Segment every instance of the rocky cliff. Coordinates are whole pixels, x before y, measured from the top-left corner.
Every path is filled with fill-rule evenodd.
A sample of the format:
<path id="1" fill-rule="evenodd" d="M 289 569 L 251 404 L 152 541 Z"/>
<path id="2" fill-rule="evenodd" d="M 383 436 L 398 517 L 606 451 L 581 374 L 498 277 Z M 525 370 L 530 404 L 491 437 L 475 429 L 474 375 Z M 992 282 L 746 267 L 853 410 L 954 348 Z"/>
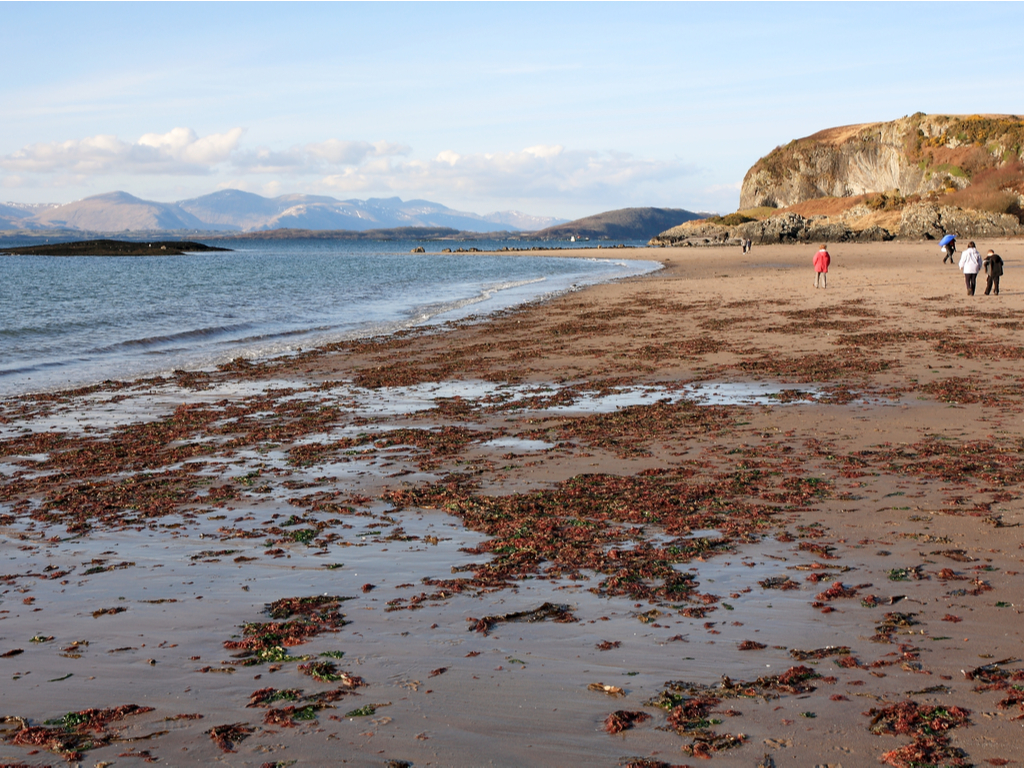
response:
<path id="1" fill-rule="evenodd" d="M 697 245 L 734 244 L 746 238 L 759 243 L 940 238 L 945 233 L 982 237 L 1024 235 L 1024 120 L 1015 116 L 931 116 L 920 113 L 894 121 L 832 128 L 779 147 L 758 161 L 747 173 L 742 186 L 739 212 L 722 218 L 682 224 L 651 239 L 652 245 Z"/>
<path id="2" fill-rule="evenodd" d="M 971 187 L 978 177 L 991 176 L 995 170 L 1015 165 L 1014 179 L 1005 179 L 1020 197 L 1020 164 L 1024 142 L 1024 120 L 1015 116 L 939 116 L 920 113 L 891 122 L 862 124 L 828 129 L 777 148 L 761 159 L 746 173 L 741 190 L 740 210 L 764 206 L 784 208 L 815 198 L 830 197 L 842 198 L 873 193 L 897 193 L 905 198 L 916 196 L 924 198 L 950 194 Z M 996 184 L 992 195 L 1004 190 Z M 1001 203 L 1009 199 L 1003 194 Z"/>

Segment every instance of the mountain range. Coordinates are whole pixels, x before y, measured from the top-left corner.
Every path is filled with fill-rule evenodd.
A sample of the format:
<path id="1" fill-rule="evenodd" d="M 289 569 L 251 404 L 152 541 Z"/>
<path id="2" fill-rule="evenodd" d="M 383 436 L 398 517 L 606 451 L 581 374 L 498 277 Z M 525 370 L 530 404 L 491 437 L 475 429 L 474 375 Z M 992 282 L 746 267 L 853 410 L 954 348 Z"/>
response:
<path id="1" fill-rule="evenodd" d="M 485 215 L 453 210 L 443 205 L 423 200 L 404 201 L 397 197 L 362 200 L 340 200 L 327 196 L 292 194 L 269 198 L 238 190 L 223 190 L 203 196 L 171 203 L 144 200 L 120 191 L 97 195 L 63 205 L 40 205 L 0 204 L 0 230 L 76 230 L 105 233 L 137 232 L 141 231 L 248 232 L 287 228 L 303 230 L 366 230 L 405 227 L 447 227 L 468 232 L 515 231 L 535 231 L 563 223 L 564 219 L 529 215 L 515 211 L 497 212 Z"/>

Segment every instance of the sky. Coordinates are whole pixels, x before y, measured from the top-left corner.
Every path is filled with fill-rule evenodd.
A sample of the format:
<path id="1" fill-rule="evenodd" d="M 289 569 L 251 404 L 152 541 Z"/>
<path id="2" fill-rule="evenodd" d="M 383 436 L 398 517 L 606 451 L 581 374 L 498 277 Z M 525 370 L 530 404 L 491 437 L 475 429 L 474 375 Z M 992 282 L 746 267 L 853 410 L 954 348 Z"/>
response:
<path id="1" fill-rule="evenodd" d="M 148 200 L 173 202 L 232 187 L 270 197 L 298 192 L 351 200 L 384 197 L 423 199 L 479 214 L 508 210 L 571 219 L 618 208 L 652 206 L 727 213 L 737 209 L 741 182 L 748 168 L 775 147 L 828 127 L 896 119 L 908 114 L 1024 113 L 1024 6 L 1018 3 L 760 2 L 283 3 L 263 2 L 94 3 L 0 2 L 0 27 L 6 32 L 0 58 L 0 202 L 65 203 L 118 189 Z"/>

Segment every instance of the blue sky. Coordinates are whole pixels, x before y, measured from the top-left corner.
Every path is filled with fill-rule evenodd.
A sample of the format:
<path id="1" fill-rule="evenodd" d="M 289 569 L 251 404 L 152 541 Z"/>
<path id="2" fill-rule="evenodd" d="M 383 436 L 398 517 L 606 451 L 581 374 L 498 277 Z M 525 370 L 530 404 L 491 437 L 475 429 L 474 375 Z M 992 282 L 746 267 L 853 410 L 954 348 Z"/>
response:
<path id="1" fill-rule="evenodd" d="M 742 3 L 246 3 L 0 3 L 0 28 L 5 29 L 0 82 L 0 201 L 61 203 L 114 190 L 168 202 L 233 187 L 265 195 L 308 192 L 342 199 L 380 197 L 422 198 L 478 214 L 506 210 L 571 218 L 622 207 L 647 205 L 728 212 L 736 209 L 743 175 L 755 161 L 779 144 L 837 125 L 895 119 L 918 111 L 943 114 L 1024 113 L 1024 6 L 1018 3 Z"/>

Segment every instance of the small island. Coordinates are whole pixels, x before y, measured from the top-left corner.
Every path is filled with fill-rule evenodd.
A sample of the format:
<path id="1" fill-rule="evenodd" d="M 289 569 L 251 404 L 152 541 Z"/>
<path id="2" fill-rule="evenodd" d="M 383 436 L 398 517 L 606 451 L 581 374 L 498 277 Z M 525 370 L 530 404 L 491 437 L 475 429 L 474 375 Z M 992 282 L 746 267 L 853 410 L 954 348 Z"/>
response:
<path id="1" fill-rule="evenodd" d="M 96 240 L 58 243 L 2 249 L 0 253 L 7 255 L 91 256 L 153 256 L 182 255 L 189 252 L 231 251 L 231 249 L 211 246 L 195 242 L 183 241 L 138 242 L 100 239 Z"/>

